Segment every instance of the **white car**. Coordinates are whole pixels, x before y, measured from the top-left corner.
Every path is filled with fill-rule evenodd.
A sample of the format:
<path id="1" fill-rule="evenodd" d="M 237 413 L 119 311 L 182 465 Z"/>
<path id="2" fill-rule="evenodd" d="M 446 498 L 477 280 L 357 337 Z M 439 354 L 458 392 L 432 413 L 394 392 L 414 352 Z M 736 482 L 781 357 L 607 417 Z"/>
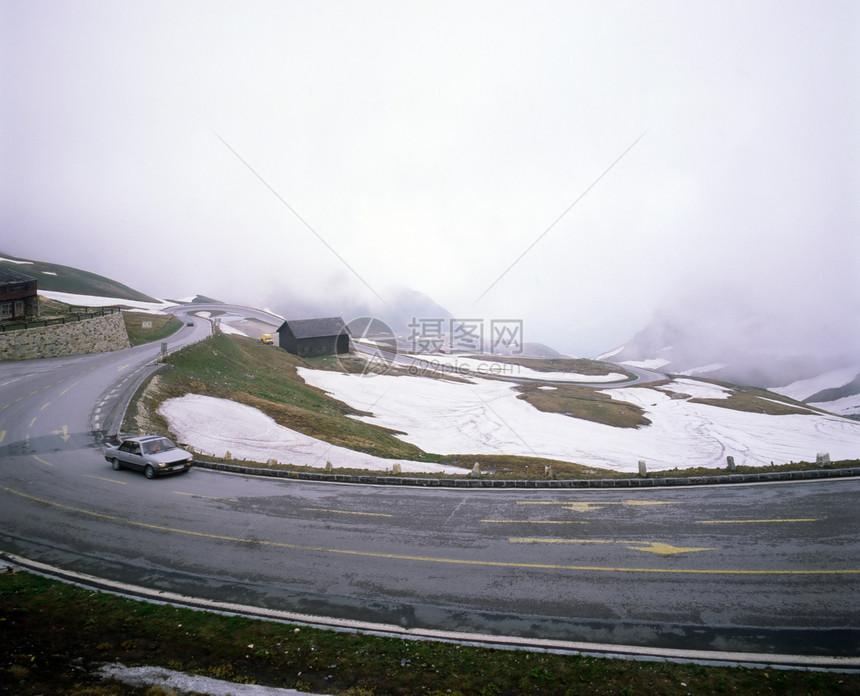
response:
<path id="1" fill-rule="evenodd" d="M 168 438 L 157 435 L 149 435 L 124 439 L 117 447 L 108 447 L 105 451 L 105 459 L 112 464 L 114 470 L 126 468 L 142 471 L 148 479 L 163 475 L 186 472 L 191 468 L 193 461 L 192 454 L 179 448 Z"/>

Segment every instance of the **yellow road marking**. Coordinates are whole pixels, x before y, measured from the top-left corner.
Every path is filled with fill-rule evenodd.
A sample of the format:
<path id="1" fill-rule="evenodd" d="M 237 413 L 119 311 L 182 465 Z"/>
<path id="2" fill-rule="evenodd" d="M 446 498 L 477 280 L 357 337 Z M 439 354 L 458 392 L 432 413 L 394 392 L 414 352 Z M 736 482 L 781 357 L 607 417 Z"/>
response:
<path id="1" fill-rule="evenodd" d="M 732 520 L 703 520 L 696 522 L 700 524 L 743 524 L 766 523 L 784 523 L 807 522 L 817 522 L 817 518 L 789 518 L 785 519 L 754 519 Z"/>
<path id="2" fill-rule="evenodd" d="M 16 403 L 21 401 L 24 400 L 25 397 L 20 397 L 16 399 Z"/>
<path id="3" fill-rule="evenodd" d="M 127 482 L 117 480 L 103 477 L 94 475 L 86 475 L 86 477 L 96 479 L 107 482 L 113 483 L 119 485 L 127 485 Z"/>
<path id="4" fill-rule="evenodd" d="M 579 524 L 588 524 L 587 522 L 578 520 L 574 521 L 553 521 L 531 520 L 511 520 L 489 519 L 482 519 L 481 523 L 504 524 L 533 524 L 556 525 Z"/>
<path id="5" fill-rule="evenodd" d="M 61 392 L 61 395 L 63 395 L 69 391 L 76 386 L 77 386 L 78 383 L 77 382 L 71 385 Z"/>
<path id="6" fill-rule="evenodd" d="M 50 402 L 46 402 L 40 409 L 40 411 L 42 411 L 46 409 L 50 404 Z"/>
<path id="7" fill-rule="evenodd" d="M 39 390 L 35 390 L 30 393 L 30 395 L 37 395 L 39 392 Z"/>
<path id="8" fill-rule="evenodd" d="M 0 430 L 0 443 L 2 443 L 5 439 L 6 434 L 7 432 L 6 430 L 2 430 L 1 432 Z"/>
<path id="9" fill-rule="evenodd" d="M 52 431 L 52 434 L 59 435 L 64 441 L 68 441 L 71 437 L 68 432 L 68 426 L 64 425 L 62 429 Z"/>
<path id="10" fill-rule="evenodd" d="M 510 538 L 509 543 L 531 543 L 564 544 L 570 543 L 581 544 L 621 544 L 632 550 L 655 553 L 662 555 L 672 555 L 682 553 L 715 550 L 711 548 L 677 547 L 660 542 L 605 540 L 534 538 Z"/>
<path id="11" fill-rule="evenodd" d="M 748 575 L 752 576 L 775 575 L 783 576 L 804 575 L 818 576 L 831 575 L 860 575 L 860 569 L 749 570 L 737 569 L 676 569 L 586 566 L 488 561 L 417 556 L 317 547 L 254 539 L 247 539 L 174 528 L 126 519 L 82 509 L 35 497 L 7 487 L 2 487 L 4 491 L 32 501 L 73 512 L 144 528 L 237 543 L 245 543 L 257 546 L 264 545 L 279 548 L 364 557 L 458 565 L 508 568 L 608 572 L 666 574 L 713 575 Z"/>
<path id="12" fill-rule="evenodd" d="M 606 506 L 617 505 L 634 507 L 645 506 L 679 504 L 671 501 L 634 500 L 616 501 L 517 501 L 516 505 L 551 505 L 560 506 L 566 509 L 577 512 L 588 512 L 601 509 Z"/>
<path id="13" fill-rule="evenodd" d="M 31 429 L 37 420 L 37 417 L 33 417 L 31 421 L 30 422 L 29 426 Z"/>
<path id="14" fill-rule="evenodd" d="M 129 364 L 125 364 L 117 367 L 117 371 L 122 371 L 128 368 L 129 366 Z"/>
<path id="15" fill-rule="evenodd" d="M 327 512 L 331 513 L 348 515 L 382 517 L 392 517 L 394 515 L 382 513 L 358 512 L 334 509 L 311 507 L 305 507 L 301 510 L 310 511 Z"/>
<path id="16" fill-rule="evenodd" d="M 220 501 L 237 502 L 236 499 L 230 498 L 217 497 L 213 497 L 202 495 L 197 493 L 178 491 L 173 492 L 177 494 L 206 499 Z"/>
<path id="17" fill-rule="evenodd" d="M 10 406 L 10 404 L 6 403 L 8 404 L 4 404 L 0 409 L 0 410 L 4 410 Z"/>
<path id="18" fill-rule="evenodd" d="M 41 463 L 48 466 L 53 466 L 53 464 L 35 455 L 33 455 L 36 460 Z"/>

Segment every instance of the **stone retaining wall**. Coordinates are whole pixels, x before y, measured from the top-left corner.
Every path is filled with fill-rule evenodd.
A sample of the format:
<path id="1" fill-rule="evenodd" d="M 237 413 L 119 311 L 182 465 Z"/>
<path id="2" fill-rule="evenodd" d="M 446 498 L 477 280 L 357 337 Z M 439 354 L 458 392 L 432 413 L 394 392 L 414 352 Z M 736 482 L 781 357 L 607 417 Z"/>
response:
<path id="1" fill-rule="evenodd" d="M 130 344 L 121 312 L 65 324 L 61 324 L 0 333 L 0 360 L 24 360 L 113 351 L 128 348 Z"/>

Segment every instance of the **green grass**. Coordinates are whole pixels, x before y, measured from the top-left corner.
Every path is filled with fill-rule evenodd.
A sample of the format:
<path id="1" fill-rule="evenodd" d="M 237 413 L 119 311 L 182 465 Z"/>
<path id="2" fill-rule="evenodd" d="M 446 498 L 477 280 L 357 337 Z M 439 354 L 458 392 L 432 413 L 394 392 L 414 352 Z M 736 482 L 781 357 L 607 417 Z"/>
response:
<path id="1" fill-rule="evenodd" d="M 559 413 L 572 417 L 591 421 L 619 428 L 636 428 L 652 423 L 645 415 L 644 410 L 635 405 L 614 399 L 601 391 L 586 387 L 571 385 L 557 385 L 553 390 L 541 389 L 539 385 L 522 385 L 517 388 L 522 393 L 517 397 L 526 401 L 539 410 L 546 412 Z"/>
<path id="2" fill-rule="evenodd" d="M 135 346 L 164 339 L 173 334 L 183 326 L 183 322 L 172 315 L 129 311 L 123 311 L 123 317 L 131 344 Z M 150 328 L 144 328 L 145 321 L 150 324 Z"/>
<path id="3" fill-rule="evenodd" d="M 33 696 L 40 694 L 65 694 L 69 696 L 160 695 L 167 691 L 127 687 L 88 675 L 88 668 L 105 662 L 162 667 L 240 683 L 252 683 L 346 696 L 508 696 L 534 694 L 545 696 L 587 696 L 599 694 L 659 694 L 663 695 L 710 694 L 761 695 L 860 694 L 860 675 L 715 667 L 493 649 L 326 630 L 243 618 L 129 599 L 85 589 L 24 572 L 0 574 L 0 693 Z"/>
<path id="4" fill-rule="evenodd" d="M 700 403 L 718 407 L 747 412 L 771 415 L 807 415 L 826 412 L 768 390 L 749 386 L 742 386 L 711 379 L 701 379 L 700 381 L 718 385 L 730 389 L 732 393 L 726 398 L 709 399 L 705 398 L 692 398 L 688 400 L 692 403 Z"/>
<path id="5" fill-rule="evenodd" d="M 70 307 L 68 304 L 42 296 L 39 296 L 39 308 L 40 318 L 50 318 L 66 316 L 70 314 Z"/>
<path id="6" fill-rule="evenodd" d="M 428 455 L 418 448 L 395 437 L 395 431 L 356 420 L 350 415 L 366 415 L 331 397 L 321 390 L 306 384 L 298 374 L 296 368 L 301 365 L 315 367 L 315 359 L 303 360 L 284 351 L 248 338 L 217 333 L 208 339 L 184 348 L 168 357 L 168 368 L 158 376 L 158 388 L 130 411 L 130 418 L 141 408 L 153 415 L 164 400 L 190 393 L 228 399 L 257 408 L 280 424 L 313 437 L 358 451 L 395 459 L 428 459 Z M 124 427 L 132 431 L 134 427 L 130 419 Z"/>
<path id="7" fill-rule="evenodd" d="M 97 274 L 71 267 L 39 261 L 23 264 L 0 261 L 0 268 L 7 268 L 31 276 L 38 281 L 38 290 L 56 291 L 77 294 L 101 296 L 135 301 L 154 302 L 158 301 L 121 283 Z M 17 260 L 25 260 L 1 252 L 1 257 Z"/>

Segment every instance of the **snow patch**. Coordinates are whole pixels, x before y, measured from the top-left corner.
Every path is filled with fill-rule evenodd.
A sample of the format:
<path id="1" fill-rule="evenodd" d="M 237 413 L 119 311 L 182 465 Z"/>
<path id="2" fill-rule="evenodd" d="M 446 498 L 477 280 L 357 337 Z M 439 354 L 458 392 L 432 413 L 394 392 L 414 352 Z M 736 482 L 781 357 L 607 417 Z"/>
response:
<path id="1" fill-rule="evenodd" d="M 714 363 L 681 371 L 677 374 L 688 376 L 694 376 L 700 374 L 706 374 L 715 372 L 723 369 L 727 367 L 728 363 Z"/>
<path id="2" fill-rule="evenodd" d="M 695 380 L 687 379 L 677 379 L 661 388 L 677 393 L 686 394 L 693 398 L 706 399 L 723 399 L 727 398 L 731 395 L 732 390 L 721 386 Z"/>
<path id="3" fill-rule="evenodd" d="M 607 359 L 616 355 L 624 350 L 625 346 L 622 346 L 610 351 L 597 356 L 593 359 L 600 361 L 603 360 L 607 360 Z"/>
<path id="4" fill-rule="evenodd" d="M 5 258 L 0 257 L 0 262 L 6 262 L 21 265 L 32 265 L 33 262 L 29 261 L 24 261 Z"/>
<path id="5" fill-rule="evenodd" d="M 151 310 L 160 311 L 177 305 L 172 302 L 163 301 L 153 302 L 146 302 L 100 296 L 84 295 L 54 291 L 39 290 L 38 294 L 47 298 L 77 306 L 100 307 L 122 305 L 144 310 Z"/>
<path id="6" fill-rule="evenodd" d="M 621 364 L 643 369 L 655 370 L 671 363 L 669 360 L 660 358 L 637 361 L 622 361 Z"/>
<path id="7" fill-rule="evenodd" d="M 504 361 L 495 361 L 471 357 L 439 354 L 403 354 L 423 369 L 439 371 L 445 373 L 510 377 L 522 380 L 582 383 L 605 383 L 625 381 L 629 378 L 621 373 L 611 373 L 603 375 L 587 375 L 575 372 L 561 371 L 546 372 L 534 370 L 518 364 Z"/>
<path id="8" fill-rule="evenodd" d="M 118 680 L 128 685 L 141 687 L 157 686 L 163 689 L 178 690 L 184 693 L 197 693 L 212 696 L 308 696 L 307 694 L 288 688 L 280 688 L 236 683 L 184 673 L 159 667 L 127 667 L 119 663 L 102 665 L 96 672 L 99 676 Z"/>
<path id="9" fill-rule="evenodd" d="M 830 402 L 811 403 L 810 405 L 843 416 L 855 416 L 860 415 L 860 394 L 856 394 L 838 399 Z"/>
<path id="10" fill-rule="evenodd" d="M 851 382 L 860 372 L 860 364 L 828 372 L 809 379 L 800 380 L 784 386 L 770 390 L 783 395 L 801 401 L 823 390 L 842 387 Z"/>
<path id="11" fill-rule="evenodd" d="M 219 327 L 221 331 L 225 334 L 230 335 L 235 335 L 247 337 L 247 334 L 231 325 L 228 323 L 224 323 L 222 322 Z"/>
<path id="12" fill-rule="evenodd" d="M 199 453 L 223 458 L 229 450 L 233 458 L 259 462 L 275 459 L 284 464 L 322 468 L 330 461 L 334 468 L 345 468 L 390 471 L 397 462 L 403 472 L 423 472 L 461 475 L 468 472 L 463 468 L 416 461 L 382 458 L 330 444 L 277 424 L 273 419 L 255 408 L 228 400 L 201 395 L 187 394 L 182 397 L 166 400 L 157 411 L 168 421 L 170 429 L 180 441 L 192 446 Z"/>

